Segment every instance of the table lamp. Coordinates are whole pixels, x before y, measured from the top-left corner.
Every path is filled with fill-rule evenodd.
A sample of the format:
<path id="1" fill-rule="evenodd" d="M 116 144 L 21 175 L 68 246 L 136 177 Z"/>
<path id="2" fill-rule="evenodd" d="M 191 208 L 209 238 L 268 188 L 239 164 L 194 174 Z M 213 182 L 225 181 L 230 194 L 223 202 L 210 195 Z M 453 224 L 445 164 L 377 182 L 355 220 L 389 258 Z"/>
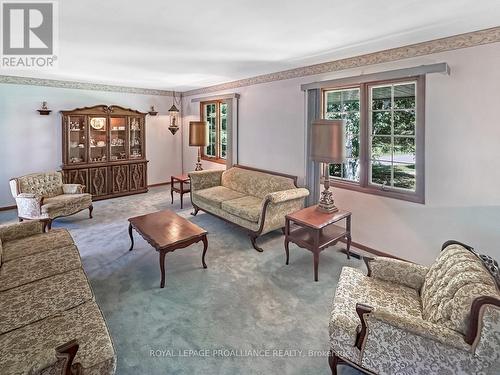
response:
<path id="1" fill-rule="evenodd" d="M 332 193 L 329 189 L 330 185 L 330 180 L 328 170 L 329 163 L 338 164 L 344 162 L 346 153 L 345 142 L 345 120 L 327 120 L 321 119 L 313 121 L 312 128 L 310 154 L 311 160 L 323 163 L 323 167 L 324 189 L 321 193 L 317 208 L 320 212 L 331 213 L 338 211 L 338 209 L 335 205 Z"/>
<path id="2" fill-rule="evenodd" d="M 206 122 L 202 121 L 191 121 L 189 124 L 189 145 L 198 147 L 198 154 L 196 166 L 195 171 L 203 170 L 201 163 L 201 147 L 204 147 L 208 145 L 208 137 L 207 126 Z"/>

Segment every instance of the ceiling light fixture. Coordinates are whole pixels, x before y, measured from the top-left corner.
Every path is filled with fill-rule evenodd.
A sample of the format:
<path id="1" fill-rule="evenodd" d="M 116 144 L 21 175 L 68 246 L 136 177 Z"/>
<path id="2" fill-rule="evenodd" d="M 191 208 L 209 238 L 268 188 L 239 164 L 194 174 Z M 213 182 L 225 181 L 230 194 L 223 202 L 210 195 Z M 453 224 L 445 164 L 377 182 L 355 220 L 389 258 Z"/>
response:
<path id="1" fill-rule="evenodd" d="M 175 105 L 175 92 L 172 93 L 173 99 L 173 103 L 171 107 L 168 112 L 169 112 L 170 118 L 170 124 L 168 128 L 174 136 L 179 129 L 178 122 L 179 110 Z"/>

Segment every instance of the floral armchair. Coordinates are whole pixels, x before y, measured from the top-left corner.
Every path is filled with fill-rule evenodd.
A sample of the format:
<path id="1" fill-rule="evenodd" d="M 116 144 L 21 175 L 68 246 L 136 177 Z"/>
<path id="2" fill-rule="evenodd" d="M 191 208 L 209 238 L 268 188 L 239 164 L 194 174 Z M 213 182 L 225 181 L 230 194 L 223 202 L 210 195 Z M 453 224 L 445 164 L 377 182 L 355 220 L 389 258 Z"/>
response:
<path id="1" fill-rule="evenodd" d="M 57 171 L 55 172 L 37 173 L 11 179 L 10 186 L 12 194 L 16 201 L 18 210 L 18 216 L 20 221 L 25 219 L 32 220 L 42 220 L 49 230 L 55 218 L 72 215 L 85 209 L 89 209 L 89 217 L 92 218 L 92 196 L 85 192 L 85 186 L 78 184 L 64 184 L 63 179 L 62 172 Z"/>
<path id="2" fill-rule="evenodd" d="M 488 256 L 479 255 L 473 248 L 455 241 L 448 241 L 443 246 L 443 250 L 435 263 L 427 267 L 395 259 L 382 257 L 367 260 L 368 276 L 353 268 L 344 267 L 341 273 L 330 320 L 330 366 L 333 374 L 337 374 L 337 364 L 346 363 L 367 373 L 380 374 L 497 374 L 500 367 L 500 272 L 498 264 Z"/>

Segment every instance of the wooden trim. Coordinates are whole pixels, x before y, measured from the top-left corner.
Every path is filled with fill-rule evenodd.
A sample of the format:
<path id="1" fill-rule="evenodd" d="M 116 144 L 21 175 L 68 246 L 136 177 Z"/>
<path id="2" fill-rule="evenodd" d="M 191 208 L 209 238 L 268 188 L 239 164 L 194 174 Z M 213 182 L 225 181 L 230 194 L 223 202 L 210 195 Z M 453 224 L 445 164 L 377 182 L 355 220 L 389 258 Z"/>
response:
<path id="1" fill-rule="evenodd" d="M 72 340 L 56 348 L 56 359 L 64 361 L 62 372 L 63 375 L 78 375 L 82 373 L 81 364 L 77 363 L 73 365 L 73 361 L 76 356 L 79 346 L 77 340 Z"/>
<path id="2" fill-rule="evenodd" d="M 17 207 L 16 205 L 12 205 L 10 206 L 6 206 L 0 207 L 0 211 L 6 211 L 16 209 Z"/>
<path id="3" fill-rule="evenodd" d="M 365 319 L 365 315 L 370 313 L 373 311 L 373 307 L 370 306 L 365 304 L 360 303 L 356 303 L 356 312 L 361 322 L 361 329 L 358 333 L 356 340 L 355 345 L 359 350 L 361 350 L 364 344 L 365 339 L 367 332 L 367 325 Z"/>
<path id="4" fill-rule="evenodd" d="M 445 242 L 444 242 L 442 246 L 441 251 L 445 250 L 445 248 L 451 245 L 455 245 L 453 244 L 459 245 L 465 248 L 470 251 L 475 249 L 472 246 L 465 244 L 456 240 L 449 240 Z"/>
<path id="5" fill-rule="evenodd" d="M 293 180 L 295 187 L 298 187 L 297 182 L 298 177 L 293 175 L 285 174 L 283 173 L 266 170 L 252 167 L 240 165 L 241 164 L 236 164 L 232 167 L 248 170 L 264 173 L 275 175 L 277 176 L 289 178 Z"/>
<path id="6" fill-rule="evenodd" d="M 496 298 L 489 296 L 482 296 L 475 299 L 472 304 L 471 309 L 469 321 L 469 326 L 468 324 L 465 340 L 471 346 L 476 340 L 480 332 L 480 321 L 482 318 L 482 311 L 486 305 L 490 305 L 495 306 L 500 308 L 500 300 Z"/>
<path id="7" fill-rule="evenodd" d="M 165 182 L 164 182 L 153 184 L 148 185 L 147 184 L 148 188 L 153 187 L 162 186 L 169 185 L 172 183 L 169 181 Z"/>
<path id="8" fill-rule="evenodd" d="M 351 246 L 372 254 L 376 256 L 385 257 L 391 258 L 403 261 L 410 262 L 407 260 L 382 251 L 372 248 L 357 242 L 352 241 Z M 355 252 L 357 251 L 351 249 L 350 254 L 360 259 L 365 257 Z M 341 239 L 338 241 L 345 243 L 346 243 L 345 239 Z"/>

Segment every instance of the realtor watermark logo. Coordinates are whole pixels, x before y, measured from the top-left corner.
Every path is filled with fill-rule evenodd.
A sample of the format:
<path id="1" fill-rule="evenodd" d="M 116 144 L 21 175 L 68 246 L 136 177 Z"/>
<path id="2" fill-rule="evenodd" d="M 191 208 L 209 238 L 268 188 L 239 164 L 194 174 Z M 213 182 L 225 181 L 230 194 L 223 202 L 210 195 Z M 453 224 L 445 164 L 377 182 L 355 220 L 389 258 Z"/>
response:
<path id="1" fill-rule="evenodd" d="M 2 25 L 1 29 L 2 53 L 0 67 L 16 69 L 48 69 L 56 67 L 57 62 L 58 42 L 58 3 L 54 1 L 32 1 L 28 2 L 3 0 L 1 4 L 1 17 Z"/>

